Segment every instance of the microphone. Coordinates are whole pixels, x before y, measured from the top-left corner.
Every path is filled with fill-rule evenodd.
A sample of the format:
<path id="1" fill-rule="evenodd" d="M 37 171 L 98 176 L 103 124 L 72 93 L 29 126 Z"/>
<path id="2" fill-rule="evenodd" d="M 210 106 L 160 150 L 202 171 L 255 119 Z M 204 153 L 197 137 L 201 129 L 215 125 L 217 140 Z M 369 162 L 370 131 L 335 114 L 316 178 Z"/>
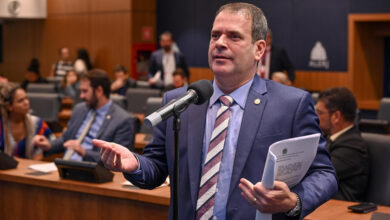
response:
<path id="1" fill-rule="evenodd" d="M 178 98 L 172 100 L 162 107 L 145 118 L 144 121 L 145 125 L 150 128 L 156 126 L 156 125 L 172 116 L 174 112 L 179 113 L 183 112 L 188 106 L 192 103 L 199 105 L 203 103 L 210 98 L 213 93 L 213 87 L 210 81 L 206 80 L 199 80 L 189 85 L 186 93 Z"/>

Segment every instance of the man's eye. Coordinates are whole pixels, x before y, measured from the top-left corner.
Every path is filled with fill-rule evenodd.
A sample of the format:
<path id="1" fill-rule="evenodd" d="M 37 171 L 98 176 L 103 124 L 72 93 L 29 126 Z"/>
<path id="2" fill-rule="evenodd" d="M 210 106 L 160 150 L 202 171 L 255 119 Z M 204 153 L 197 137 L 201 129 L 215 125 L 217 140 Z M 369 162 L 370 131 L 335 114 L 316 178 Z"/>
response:
<path id="1" fill-rule="evenodd" d="M 230 36 L 232 37 L 230 38 L 235 39 L 240 39 L 240 36 L 236 34 L 234 34 Z"/>

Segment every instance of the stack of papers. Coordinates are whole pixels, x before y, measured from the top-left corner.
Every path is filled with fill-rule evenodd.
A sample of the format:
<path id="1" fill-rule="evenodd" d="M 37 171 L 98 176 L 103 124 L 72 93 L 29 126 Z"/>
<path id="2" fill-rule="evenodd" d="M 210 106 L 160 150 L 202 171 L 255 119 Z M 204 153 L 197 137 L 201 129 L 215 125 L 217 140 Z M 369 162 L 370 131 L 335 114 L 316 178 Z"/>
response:
<path id="1" fill-rule="evenodd" d="M 53 163 L 50 163 L 38 164 L 31 165 L 27 168 L 37 171 L 47 173 L 54 171 L 57 171 L 57 167 L 56 166 L 53 161 Z"/>

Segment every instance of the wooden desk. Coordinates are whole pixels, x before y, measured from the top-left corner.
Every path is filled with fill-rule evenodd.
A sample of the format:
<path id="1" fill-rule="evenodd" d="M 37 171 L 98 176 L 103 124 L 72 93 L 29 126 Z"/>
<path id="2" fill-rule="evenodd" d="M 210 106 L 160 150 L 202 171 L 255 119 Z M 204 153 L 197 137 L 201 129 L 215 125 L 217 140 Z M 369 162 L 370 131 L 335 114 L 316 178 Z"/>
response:
<path id="1" fill-rule="evenodd" d="M 318 208 L 312 213 L 304 218 L 307 220 L 362 220 L 370 220 L 373 212 L 368 213 L 364 214 L 354 213 L 350 211 L 347 207 L 353 205 L 357 204 L 357 202 L 351 202 L 336 200 L 330 200 Z M 390 207 L 386 206 L 378 206 L 378 208 L 375 212 L 389 213 L 390 215 Z"/>
<path id="2" fill-rule="evenodd" d="M 145 138 L 147 134 L 143 133 L 137 133 L 135 137 L 135 152 L 139 154 L 142 154 L 143 149 L 148 143 L 148 141 L 145 141 Z"/>
<path id="3" fill-rule="evenodd" d="M 31 175 L 34 171 L 28 169 L 29 165 L 43 162 L 21 159 L 19 159 L 19 164 L 17 169 L 0 171 L 0 219 L 91 219 L 102 219 L 106 220 L 115 219 L 167 219 L 168 215 L 170 192 L 169 187 L 162 187 L 152 190 L 144 190 L 134 187 L 126 187 L 121 185 L 125 180 L 121 173 L 115 173 L 113 182 L 101 184 L 87 183 L 60 179 L 57 172 L 41 175 Z"/>

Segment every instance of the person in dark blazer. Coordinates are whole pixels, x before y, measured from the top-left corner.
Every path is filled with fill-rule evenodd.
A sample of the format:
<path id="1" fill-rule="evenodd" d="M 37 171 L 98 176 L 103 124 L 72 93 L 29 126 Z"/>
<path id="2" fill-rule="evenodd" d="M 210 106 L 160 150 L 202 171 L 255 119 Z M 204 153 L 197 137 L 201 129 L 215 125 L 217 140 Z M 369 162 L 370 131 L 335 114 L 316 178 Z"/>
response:
<path id="1" fill-rule="evenodd" d="M 254 219 L 257 209 L 265 213 L 272 213 L 274 219 L 302 218 L 333 196 L 337 190 L 336 174 L 325 147 L 325 139 L 321 138 L 315 158 L 303 180 L 290 190 L 284 182 L 275 181 L 274 190 L 265 190 L 261 183 L 262 174 L 269 147 L 272 143 L 289 138 L 318 133 L 320 130 L 311 97 L 307 92 L 271 81 L 262 79 L 255 74 L 258 62 L 265 50 L 265 42 L 267 23 L 262 11 L 254 5 L 246 3 L 232 3 L 222 6 L 218 11 L 212 28 L 209 49 L 209 63 L 214 75 L 213 85 L 214 91 L 209 101 L 200 105 L 191 105 L 181 115 L 179 175 L 179 219 L 210 219 L 214 216 L 218 219 Z M 146 146 L 142 155 L 134 154 L 119 145 L 98 140 L 94 140 L 95 145 L 102 148 L 101 159 L 107 168 L 124 172 L 125 177 L 138 187 L 152 189 L 163 183 L 168 175 L 172 179 L 174 171 L 174 144 L 173 119 L 171 118 L 155 126 L 152 141 Z M 201 175 L 204 170 L 213 170 L 204 168 L 206 159 L 209 161 L 208 142 L 220 138 L 210 138 L 218 110 L 222 105 L 219 100 L 233 99 L 232 105 L 227 108 L 231 115 L 228 123 L 226 139 L 223 145 L 223 155 L 220 162 L 220 169 L 214 177 L 210 174 L 210 179 L 218 178 L 210 184 L 216 184 L 211 193 L 202 194 L 201 185 L 206 175 Z M 163 99 L 163 105 L 186 92 L 186 87 L 166 92 Z M 223 116 L 217 118 L 215 131 L 223 124 L 219 119 Z M 203 195 L 210 198 L 204 203 L 200 203 Z M 170 218 L 172 219 L 173 210 L 171 205 Z M 203 207 L 210 211 L 202 212 Z"/>
<path id="2" fill-rule="evenodd" d="M 165 32 L 160 35 L 160 43 L 161 49 L 158 50 L 152 53 L 149 66 L 148 74 L 149 84 L 155 87 L 162 88 L 173 85 L 173 79 L 172 73 L 178 68 L 183 69 L 188 79 L 189 79 L 189 72 L 187 64 L 185 58 L 182 53 L 178 51 L 174 51 L 172 47 L 173 41 L 172 34 L 169 32 Z"/>
<path id="3" fill-rule="evenodd" d="M 278 72 L 286 72 L 291 83 L 294 82 L 295 78 L 295 69 L 292 63 L 289 58 L 287 53 L 284 48 L 276 46 L 272 44 L 272 33 L 271 29 L 268 29 L 267 34 L 267 48 L 266 52 L 264 56 L 261 60 L 259 64 L 259 68 L 258 71 L 261 77 L 262 75 L 262 71 L 267 72 L 265 73 L 264 74 L 265 78 L 272 79 L 272 77 L 273 73 Z"/>
<path id="4" fill-rule="evenodd" d="M 336 199 L 351 201 L 363 201 L 364 195 L 367 184 L 369 172 L 369 162 L 367 148 L 367 144 L 361 136 L 360 132 L 354 122 L 356 115 L 357 104 L 354 96 L 347 88 L 339 87 L 328 89 L 320 93 L 318 101 L 316 105 L 316 111 L 320 120 L 320 126 L 322 130 L 328 138 L 327 148 L 330 153 L 332 162 L 336 170 L 339 183 L 338 193 L 333 197 Z"/>
<path id="5" fill-rule="evenodd" d="M 66 152 L 71 148 L 74 152 L 69 159 L 73 160 L 93 161 L 96 162 L 100 160 L 99 149 L 92 145 L 92 139 L 97 138 L 112 142 L 120 143 L 130 150 L 134 150 L 134 138 L 135 134 L 134 125 L 134 119 L 126 112 L 122 108 L 118 106 L 109 99 L 110 89 L 110 81 L 106 73 L 102 70 L 93 70 L 86 74 L 82 75 L 80 87 L 81 92 L 80 96 L 85 102 L 80 103 L 75 106 L 72 111 L 72 116 L 63 135 L 55 140 L 51 141 L 47 140 L 44 136 L 40 135 L 35 136 L 33 140 L 35 145 L 43 149 L 46 156 L 56 153 Z M 82 140 L 78 140 L 91 118 L 92 123 L 85 136 Z M 92 120 L 93 114 L 96 114 Z"/>

